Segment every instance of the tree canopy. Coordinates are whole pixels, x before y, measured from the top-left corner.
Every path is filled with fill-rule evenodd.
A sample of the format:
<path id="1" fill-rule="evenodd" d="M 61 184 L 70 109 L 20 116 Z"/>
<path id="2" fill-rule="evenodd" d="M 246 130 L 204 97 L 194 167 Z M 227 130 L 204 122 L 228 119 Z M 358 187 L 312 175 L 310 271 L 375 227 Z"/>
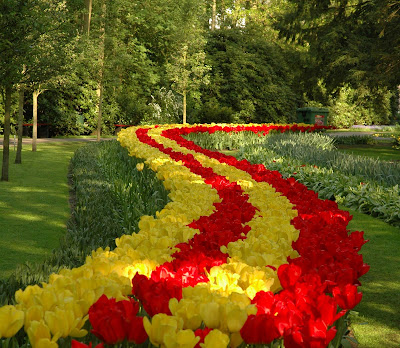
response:
<path id="1" fill-rule="evenodd" d="M 398 33 L 400 28 L 400 3 L 394 0 L 310 0 L 259 1 L 255 0 L 183 0 L 178 2 L 170 0 L 137 1 L 133 0 L 38 0 L 5 0 L 0 3 L 0 85 L 3 90 L 8 86 L 12 89 L 10 108 L 11 131 L 15 128 L 18 98 L 16 92 L 18 86 L 26 86 L 26 97 L 36 88 L 47 89 L 39 96 L 38 107 L 39 122 L 52 124 L 52 134 L 90 134 L 97 129 L 99 104 L 102 109 L 101 128 L 103 132 L 113 133 L 115 124 L 127 125 L 160 121 L 158 109 L 162 104 L 167 114 L 177 114 L 176 105 L 188 105 L 179 112 L 181 121 L 185 108 L 188 122 L 232 121 L 237 122 L 294 122 L 295 108 L 307 105 L 331 106 L 335 113 L 337 102 L 356 103 L 369 110 L 384 110 L 381 116 L 370 122 L 388 122 L 390 113 L 394 114 L 397 87 L 400 83 L 400 46 Z M 25 123 L 32 119 L 31 101 L 24 101 Z M 99 103 L 100 81 L 103 101 Z M 387 107 L 390 97 L 393 111 Z M 0 110 L 4 116 L 4 99 Z"/>
<path id="2" fill-rule="evenodd" d="M 309 55 L 313 57 L 314 74 L 323 78 L 330 90 L 335 88 L 347 82 L 356 87 L 362 83 L 371 86 L 384 86 L 392 88 L 400 84 L 400 29 L 400 2 L 393 0 L 342 0 L 338 1 L 300 0 L 286 0 L 286 11 L 282 12 L 275 22 L 274 27 L 279 30 L 281 36 L 287 39 L 307 47 Z"/>

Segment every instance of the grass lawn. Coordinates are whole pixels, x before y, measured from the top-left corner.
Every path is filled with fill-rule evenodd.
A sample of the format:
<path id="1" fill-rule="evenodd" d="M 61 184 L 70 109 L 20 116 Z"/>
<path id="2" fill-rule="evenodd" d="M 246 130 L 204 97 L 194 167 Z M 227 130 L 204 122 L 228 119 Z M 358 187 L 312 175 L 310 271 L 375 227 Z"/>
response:
<path id="1" fill-rule="evenodd" d="M 2 253 L 0 260 L 0 278 L 6 278 L 11 274 L 17 264 L 27 261 L 42 261 L 51 250 L 58 247 L 60 237 L 64 235 L 66 227 L 66 222 L 70 215 L 70 211 L 68 199 L 69 193 L 67 182 L 67 172 L 70 159 L 77 148 L 83 144 L 82 142 L 58 143 L 38 144 L 38 152 L 32 152 L 30 146 L 25 146 L 22 155 L 22 164 L 18 165 L 14 164 L 15 154 L 14 150 L 10 146 L 10 161 L 9 182 L 0 182 L 0 246 Z M 2 149 L 0 149 L 0 158 L 2 158 Z"/>
<path id="2" fill-rule="evenodd" d="M 388 348 L 400 347 L 400 251 L 400 229 L 392 226 L 382 221 L 346 208 L 342 210 L 349 210 L 353 217 L 348 229 L 365 231 L 365 238 L 370 241 L 363 246 L 361 251 L 365 262 L 371 266 L 370 271 L 360 279 L 362 286 L 363 298 L 361 302 L 354 310 L 360 314 L 351 316 L 352 324 L 356 337 L 360 343 L 360 347 L 368 348 L 383 347 Z"/>
<path id="3" fill-rule="evenodd" d="M 376 158 L 387 161 L 400 161 L 400 150 L 395 149 L 390 145 L 382 143 L 384 144 L 370 145 L 338 145 L 339 150 L 346 153 L 371 157 Z"/>

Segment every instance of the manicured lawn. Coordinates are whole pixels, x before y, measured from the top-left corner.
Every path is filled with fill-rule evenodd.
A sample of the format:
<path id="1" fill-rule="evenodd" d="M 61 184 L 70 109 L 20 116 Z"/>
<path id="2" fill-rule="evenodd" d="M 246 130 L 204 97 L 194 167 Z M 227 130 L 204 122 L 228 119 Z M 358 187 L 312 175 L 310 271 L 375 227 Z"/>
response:
<path id="1" fill-rule="evenodd" d="M 391 145 L 383 144 L 376 145 L 339 145 L 338 147 L 340 151 L 347 153 L 351 153 L 357 155 L 367 156 L 387 161 L 400 161 L 400 150 L 394 149 Z"/>
<path id="2" fill-rule="evenodd" d="M 356 337 L 360 343 L 360 348 L 400 347 L 400 252 L 400 229 L 387 224 L 382 221 L 346 208 L 341 208 L 349 211 L 354 216 L 349 225 L 349 229 L 365 231 L 365 238 L 370 240 L 363 247 L 361 251 L 365 262 L 369 264 L 371 268 L 369 272 L 361 278 L 363 297 L 362 302 L 354 309 L 359 315 L 352 315 L 352 325 Z"/>
<path id="3" fill-rule="evenodd" d="M 67 143 L 39 144 L 37 153 L 30 151 L 30 146 L 25 146 L 22 156 L 22 164 L 18 165 L 14 164 L 15 152 L 10 148 L 10 161 L 9 182 L 0 182 L 0 246 L 2 253 L 0 260 L 0 278 L 5 278 L 9 276 L 17 264 L 29 261 L 33 262 L 42 261 L 51 250 L 58 247 L 60 237 L 64 235 L 70 211 L 68 200 L 69 192 L 67 181 L 67 173 L 69 161 L 75 150 L 84 143 Z M 2 158 L 2 149 L 0 149 L 0 158 Z"/>

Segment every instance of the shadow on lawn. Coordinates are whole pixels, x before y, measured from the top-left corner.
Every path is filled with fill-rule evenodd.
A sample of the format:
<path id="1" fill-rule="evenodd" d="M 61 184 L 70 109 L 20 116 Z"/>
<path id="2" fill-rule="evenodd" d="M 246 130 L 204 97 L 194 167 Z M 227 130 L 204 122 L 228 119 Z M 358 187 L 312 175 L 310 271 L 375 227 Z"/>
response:
<path id="1" fill-rule="evenodd" d="M 15 152 L 11 149 L 10 153 L 9 182 L 0 182 L 0 246 L 3 254 L 0 260 L 0 279 L 4 279 L 10 275 L 18 264 L 23 264 L 27 262 L 41 262 L 54 248 L 58 248 L 60 244 L 60 238 L 66 233 L 66 223 L 70 214 L 68 199 L 67 171 L 69 160 L 77 148 L 83 144 L 71 143 L 59 143 L 55 144 L 39 144 L 37 152 L 31 152 L 29 147 L 25 146 L 22 155 L 22 164 L 14 165 Z"/>
<path id="2" fill-rule="evenodd" d="M 360 281 L 362 285 L 360 290 L 364 293 L 361 303 L 354 309 L 368 321 L 377 322 L 396 330 L 400 327 L 400 252 L 400 228 L 389 225 L 379 220 L 363 214 L 353 212 L 356 217 L 355 221 L 350 222 L 349 227 L 352 230 L 356 229 L 365 231 L 365 238 L 370 241 L 361 248 L 361 253 L 365 262 L 369 264 L 371 268 L 368 273 L 361 277 Z M 399 331 L 397 337 L 393 338 L 400 343 L 400 333 Z"/>
<path id="3" fill-rule="evenodd" d="M 25 263 L 26 261 L 35 262 L 43 261 L 46 255 L 50 254 L 51 250 L 58 247 L 60 238 L 65 234 L 67 221 L 69 213 L 67 197 L 63 194 L 57 194 L 57 185 L 47 189 L 33 189 L 30 191 L 24 187 L 23 192 L 18 192 L 18 187 L 11 185 L 6 188 L 2 187 L 0 200 L 3 204 L 0 207 L 0 216 L 2 217 L 0 223 L 0 247 L 2 251 L 2 256 L 0 259 L 0 278 L 4 278 L 10 275 L 16 266 L 16 262 L 21 263 Z M 67 191 L 64 185 L 58 185 L 63 192 Z"/>

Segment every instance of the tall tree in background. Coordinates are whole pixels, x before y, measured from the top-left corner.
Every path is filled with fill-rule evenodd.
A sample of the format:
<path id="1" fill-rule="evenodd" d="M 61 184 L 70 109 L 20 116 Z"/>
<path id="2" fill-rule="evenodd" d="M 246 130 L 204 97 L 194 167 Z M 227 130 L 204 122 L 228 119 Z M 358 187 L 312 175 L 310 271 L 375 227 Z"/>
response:
<path id="1" fill-rule="evenodd" d="M 8 171 L 9 173 L 9 148 L 10 126 L 10 114 L 12 93 L 15 86 L 21 82 L 23 68 L 23 64 L 32 57 L 28 54 L 39 32 L 33 30 L 33 24 L 30 19 L 29 15 L 32 5 L 30 2 L 15 0 L 6 1 L 0 2 L 0 85 L 4 92 L 5 96 L 4 138 L 3 145 L 2 174 L 1 181 L 9 181 Z"/>
<path id="2" fill-rule="evenodd" d="M 25 64 L 25 74 L 32 90 L 33 119 L 32 138 L 32 152 L 37 150 L 38 96 L 46 90 L 53 88 L 58 88 L 65 80 L 70 72 L 73 48 L 71 43 L 74 36 L 73 28 L 70 22 L 70 15 L 66 2 L 52 1 L 41 0 L 35 3 L 34 7 L 31 12 L 31 20 L 41 23 L 41 31 L 35 41 L 30 53 L 32 57 L 30 63 Z"/>
<path id="3" fill-rule="evenodd" d="M 183 123 L 187 123 L 187 115 L 186 111 L 187 105 L 187 96 L 190 94 L 194 99 L 199 98 L 199 89 L 202 84 L 208 84 L 208 78 L 207 74 L 210 69 L 205 63 L 205 54 L 204 49 L 206 42 L 203 26 L 201 20 L 204 13 L 205 9 L 201 7 L 197 1 L 191 0 L 184 0 L 177 9 L 177 17 L 180 24 L 178 29 L 175 34 L 176 42 L 174 45 L 175 49 L 175 53 L 170 57 L 166 66 L 167 75 L 172 83 L 172 88 L 183 97 Z"/>
<path id="4" fill-rule="evenodd" d="M 18 113 L 18 139 L 17 150 L 14 164 L 21 164 L 22 162 L 22 145 L 23 127 L 24 107 L 24 86 L 20 86 L 19 88 L 19 92 Z"/>
<path id="5" fill-rule="evenodd" d="M 96 133 L 97 137 L 97 141 L 100 141 L 101 137 L 102 118 L 103 106 L 104 83 L 105 57 L 105 51 L 106 29 L 106 25 L 107 5 L 106 0 L 102 0 L 101 5 L 100 26 L 99 55 L 98 59 L 99 65 L 98 63 L 99 68 L 98 75 L 98 88 L 97 92 L 98 98 L 98 106 L 97 127 L 97 131 Z"/>
<path id="6" fill-rule="evenodd" d="M 84 19 L 83 20 L 83 33 L 87 35 L 89 38 L 90 33 L 90 29 L 92 13 L 92 9 L 93 5 L 92 0 L 85 0 L 85 11 L 83 15 Z"/>
<path id="7" fill-rule="evenodd" d="M 400 28 L 400 2 L 392 0 L 366 1 L 356 0 L 348 1 L 286 0 L 286 10 L 276 22 L 275 26 L 285 38 L 309 46 L 309 52 L 315 59 L 315 73 L 324 79 L 329 91 L 346 82 L 356 86 L 362 83 L 372 86 L 386 86 L 392 88 L 400 83 L 400 35 L 398 35 Z"/>

